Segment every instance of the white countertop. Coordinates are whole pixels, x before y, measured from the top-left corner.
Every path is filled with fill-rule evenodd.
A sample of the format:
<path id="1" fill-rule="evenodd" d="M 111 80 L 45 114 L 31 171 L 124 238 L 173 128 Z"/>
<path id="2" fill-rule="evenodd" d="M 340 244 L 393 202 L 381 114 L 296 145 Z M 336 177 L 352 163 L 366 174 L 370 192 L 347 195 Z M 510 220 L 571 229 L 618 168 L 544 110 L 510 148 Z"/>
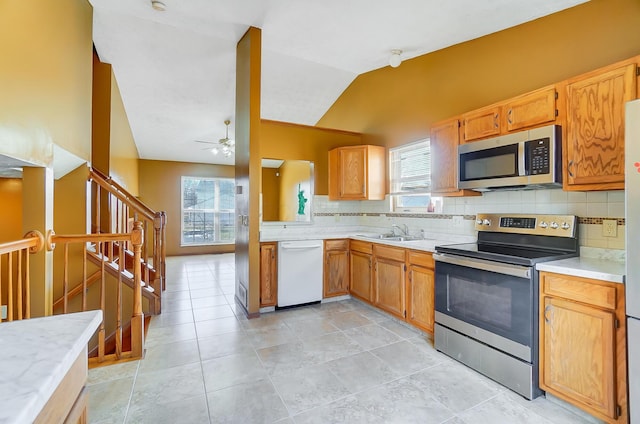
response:
<path id="1" fill-rule="evenodd" d="M 618 283 L 624 283 L 625 279 L 625 263 L 602 259 L 586 257 L 577 257 L 562 260 L 539 263 L 535 266 L 538 271 L 545 271 L 563 274 Z"/>
<path id="2" fill-rule="evenodd" d="M 92 311 L 0 323 L 0 423 L 29 423 L 33 422 L 47 402 L 102 321 L 102 310 Z"/>
<path id="3" fill-rule="evenodd" d="M 260 242 L 272 242 L 302 240 L 352 239 L 375 243 L 388 245 L 410 249 L 434 252 L 437 245 L 441 245 L 472 242 L 476 240 L 474 236 L 454 235 L 435 233 L 426 234 L 425 239 L 405 241 L 396 241 L 376 238 L 380 232 L 374 232 L 363 230 L 350 229 L 342 231 L 330 231 L 282 232 L 261 232 Z"/>

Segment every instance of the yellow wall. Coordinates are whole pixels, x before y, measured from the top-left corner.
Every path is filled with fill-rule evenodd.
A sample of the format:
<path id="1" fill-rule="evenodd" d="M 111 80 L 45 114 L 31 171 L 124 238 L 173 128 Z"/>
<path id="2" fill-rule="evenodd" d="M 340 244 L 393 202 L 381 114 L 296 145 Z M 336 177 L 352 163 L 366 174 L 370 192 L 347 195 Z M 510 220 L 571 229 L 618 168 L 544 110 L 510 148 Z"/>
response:
<path id="1" fill-rule="evenodd" d="M 260 118 L 261 100 L 261 69 L 262 35 L 261 28 L 250 27 L 236 45 L 236 101 L 235 108 L 236 124 L 235 128 L 236 142 L 235 167 L 236 181 L 235 213 L 238 218 L 236 227 L 235 266 L 236 299 L 252 317 L 259 313 L 260 293 L 259 295 L 260 274 L 259 225 L 259 211 L 261 176 L 261 122 Z"/>
<path id="2" fill-rule="evenodd" d="M 234 170 L 232 166 L 149 160 L 139 160 L 139 177 L 140 199 L 148 206 L 156 211 L 165 211 L 167 215 L 167 247 L 166 251 L 168 256 L 195 254 L 234 252 L 234 245 L 226 245 L 180 247 L 181 209 L 181 176 L 208 177 L 217 177 L 234 178 Z"/>
<path id="3" fill-rule="evenodd" d="M 311 177 L 308 163 L 306 161 L 286 160 L 280 168 L 280 190 L 279 221 L 296 221 L 299 204 L 298 203 L 298 193 L 299 185 L 304 192 L 304 196 L 307 200 L 310 198 L 309 191 L 310 179 Z M 308 212 L 308 206 L 304 209 Z"/>
<path id="4" fill-rule="evenodd" d="M 22 232 L 22 180 L 14 178 L 0 178 L 0 213 L 0 243 L 3 242 L 18 240 L 24 235 Z"/>
<path id="5" fill-rule="evenodd" d="M 334 147 L 363 144 L 363 138 L 361 134 L 273 121 L 262 120 L 260 139 L 261 143 L 261 152 L 262 158 L 300 160 L 314 161 L 315 181 L 315 194 L 328 195 L 328 151 Z"/>
<path id="6" fill-rule="evenodd" d="M 82 165 L 54 182 L 54 223 L 53 228 L 56 234 L 82 234 L 87 232 L 87 226 L 86 201 L 88 169 L 87 165 Z M 69 286 L 73 288 L 83 280 L 83 270 L 82 266 L 83 256 L 82 243 L 69 244 L 69 250 L 68 254 L 70 266 L 68 273 Z M 53 297 L 54 301 L 60 298 L 63 293 L 64 271 L 64 259 L 65 251 L 64 246 L 60 245 L 54 250 L 53 263 L 54 274 L 53 283 Z M 79 296 L 76 301 L 80 300 Z"/>
<path id="7" fill-rule="evenodd" d="M 136 196 L 139 194 L 138 171 L 138 160 L 139 156 L 134 140 L 117 82 L 112 71 L 111 73 L 111 114 L 110 171 L 110 176 L 129 191 L 132 195 Z"/>
<path id="8" fill-rule="evenodd" d="M 393 146 L 428 137 L 431 123 L 532 90 L 605 65 L 640 54 L 640 0 L 593 0 L 576 7 L 509 29 L 403 62 L 399 68 L 387 67 L 364 74 L 356 78 L 316 125 L 324 127 L 337 128 L 376 135 L 384 139 L 387 146 Z"/>
<path id="9" fill-rule="evenodd" d="M 279 221 L 279 205 L 280 201 L 279 178 L 276 174 L 280 171 L 276 168 L 262 168 L 262 187 L 261 191 L 262 199 L 262 221 Z"/>
<path id="10" fill-rule="evenodd" d="M 81 158 L 88 160 L 90 156 L 91 118 L 92 38 L 92 9 L 87 0 L 63 0 L 49 1 L 21 0 L 21 1 L 0 1 L 0 88 L 0 153 L 41 165 L 50 164 L 52 157 L 52 142 Z"/>
<path id="11" fill-rule="evenodd" d="M 93 79 L 92 144 L 92 166 L 104 174 L 109 176 L 135 196 L 139 195 L 138 178 L 138 153 L 118 85 L 111 64 L 101 62 L 95 50 L 93 56 Z"/>

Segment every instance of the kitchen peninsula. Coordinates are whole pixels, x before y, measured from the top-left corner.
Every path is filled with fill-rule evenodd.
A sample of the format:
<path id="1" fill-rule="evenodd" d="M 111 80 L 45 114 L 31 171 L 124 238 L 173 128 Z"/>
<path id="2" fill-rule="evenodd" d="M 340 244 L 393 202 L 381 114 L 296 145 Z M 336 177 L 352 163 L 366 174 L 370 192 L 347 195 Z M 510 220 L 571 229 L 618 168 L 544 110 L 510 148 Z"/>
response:
<path id="1" fill-rule="evenodd" d="M 83 389 L 87 376 L 87 344 L 102 321 L 102 312 L 98 310 L 2 323 L 0 327 L 0 343 L 2 347 L 0 354 L 0 423 L 29 423 L 82 422 L 86 414 L 86 396 Z"/>

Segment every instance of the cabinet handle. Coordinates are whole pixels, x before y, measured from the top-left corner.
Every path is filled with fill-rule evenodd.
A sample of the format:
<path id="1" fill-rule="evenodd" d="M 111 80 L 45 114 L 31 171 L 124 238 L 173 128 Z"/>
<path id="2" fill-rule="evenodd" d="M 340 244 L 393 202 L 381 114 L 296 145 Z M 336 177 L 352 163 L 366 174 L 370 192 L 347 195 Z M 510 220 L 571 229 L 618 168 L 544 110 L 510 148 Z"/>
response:
<path id="1" fill-rule="evenodd" d="M 567 167 L 567 171 L 570 177 L 574 178 L 574 175 L 571 170 L 574 164 L 574 161 L 572 160 L 570 160 Z"/>
<path id="2" fill-rule="evenodd" d="M 548 305 L 545 307 L 544 314 L 544 318 L 546 323 L 550 323 L 550 320 L 548 316 L 548 313 L 553 312 L 551 311 L 552 305 Z"/>
<path id="3" fill-rule="evenodd" d="M 509 124 L 512 124 L 512 118 L 511 120 L 512 113 L 512 109 L 509 109 L 507 113 L 507 120 Z"/>
<path id="4" fill-rule="evenodd" d="M 494 116 L 494 126 L 495 128 L 499 128 L 499 121 L 498 123 L 499 114 L 496 113 Z"/>

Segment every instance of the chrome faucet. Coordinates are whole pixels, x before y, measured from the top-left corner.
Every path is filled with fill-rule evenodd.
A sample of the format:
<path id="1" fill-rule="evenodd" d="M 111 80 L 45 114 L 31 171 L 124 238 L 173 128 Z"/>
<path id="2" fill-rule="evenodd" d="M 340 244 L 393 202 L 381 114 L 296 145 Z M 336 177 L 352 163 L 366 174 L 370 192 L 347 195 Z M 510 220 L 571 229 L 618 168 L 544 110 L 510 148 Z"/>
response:
<path id="1" fill-rule="evenodd" d="M 392 224 L 392 231 L 395 236 L 395 229 L 397 228 L 400 232 L 401 234 L 399 235 L 404 236 L 408 236 L 409 234 L 408 226 L 406 224 L 402 224 L 402 227 L 396 224 Z"/>

